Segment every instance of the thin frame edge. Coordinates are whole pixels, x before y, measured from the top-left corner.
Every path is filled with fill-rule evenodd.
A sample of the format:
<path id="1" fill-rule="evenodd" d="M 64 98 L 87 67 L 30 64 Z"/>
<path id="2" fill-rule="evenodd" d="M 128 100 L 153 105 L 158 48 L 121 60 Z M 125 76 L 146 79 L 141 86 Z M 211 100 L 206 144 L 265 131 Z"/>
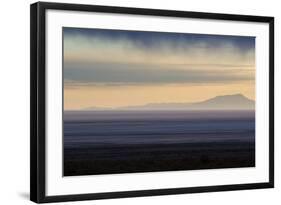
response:
<path id="1" fill-rule="evenodd" d="M 274 188 L 275 178 L 274 173 L 275 175 L 274 156 L 274 152 L 275 148 L 274 141 L 274 39 L 274 21 L 275 21 L 274 17 L 270 17 L 268 22 L 269 26 L 269 183 L 271 184 L 272 188 Z"/>
<path id="2" fill-rule="evenodd" d="M 38 202 L 38 183 L 37 176 L 38 178 L 37 159 L 37 122 L 37 23 L 38 19 L 37 16 L 37 12 L 38 4 L 36 3 L 30 5 L 30 200 L 34 202 Z"/>

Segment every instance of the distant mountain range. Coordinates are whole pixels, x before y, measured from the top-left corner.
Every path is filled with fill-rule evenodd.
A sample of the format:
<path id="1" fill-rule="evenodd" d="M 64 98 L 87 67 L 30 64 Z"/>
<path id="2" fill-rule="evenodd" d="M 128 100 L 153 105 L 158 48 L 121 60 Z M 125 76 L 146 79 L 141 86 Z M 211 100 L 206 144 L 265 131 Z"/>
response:
<path id="1" fill-rule="evenodd" d="M 143 105 L 137 106 L 131 106 L 114 108 L 114 109 L 98 107 L 91 107 L 86 109 L 89 110 L 251 110 L 255 109 L 255 101 L 247 98 L 241 94 L 233 94 L 235 95 L 231 95 L 217 96 L 213 98 L 204 101 L 192 103 L 151 103 Z"/>

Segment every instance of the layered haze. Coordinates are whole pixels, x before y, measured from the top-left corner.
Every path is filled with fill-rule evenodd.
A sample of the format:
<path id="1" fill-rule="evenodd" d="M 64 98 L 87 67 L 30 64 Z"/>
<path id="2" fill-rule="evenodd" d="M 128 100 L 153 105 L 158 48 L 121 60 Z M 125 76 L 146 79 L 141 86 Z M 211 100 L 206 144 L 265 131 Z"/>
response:
<path id="1" fill-rule="evenodd" d="M 64 176 L 145 172 L 251 167 L 255 166 L 255 37 L 158 32 L 71 28 L 63 28 L 64 57 L 63 61 L 64 83 L 64 111 L 63 115 L 64 153 Z"/>
<path id="2" fill-rule="evenodd" d="M 255 100 L 255 38 L 244 36 L 232 36 L 197 34 L 133 31 L 73 28 L 63 28 L 64 44 L 64 110 L 79 110 L 91 107 L 114 109 L 122 107 L 135 107 L 154 104 L 185 103 L 202 102 L 217 96 L 233 95 L 238 93 L 251 100 Z M 235 108 L 240 109 L 237 103 Z"/>

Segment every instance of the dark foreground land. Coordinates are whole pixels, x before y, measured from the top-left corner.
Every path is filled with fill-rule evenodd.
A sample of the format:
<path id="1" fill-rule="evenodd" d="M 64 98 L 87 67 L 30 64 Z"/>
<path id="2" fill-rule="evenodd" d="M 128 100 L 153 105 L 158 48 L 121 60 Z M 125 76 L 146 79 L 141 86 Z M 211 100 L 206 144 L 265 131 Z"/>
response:
<path id="1" fill-rule="evenodd" d="M 85 175 L 111 173 L 147 172 L 156 171 L 189 170 L 201 169 L 220 168 L 247 167 L 255 166 L 255 149 L 253 143 L 242 143 L 236 142 L 228 144 L 224 143 L 192 144 L 156 145 L 145 145 L 123 146 L 107 146 L 96 148 L 86 147 L 82 149 L 65 149 L 65 153 L 64 172 L 64 176 L 79 175 Z"/>
<path id="2" fill-rule="evenodd" d="M 169 113 L 148 114 L 136 115 L 139 113 L 110 113 L 94 112 L 86 115 L 83 113 L 69 113 L 65 116 L 64 129 L 64 176 L 104 174 L 162 171 L 189 170 L 224 168 L 251 167 L 255 166 L 255 129 L 254 116 L 253 112 L 215 112 L 190 112 L 173 114 Z"/>

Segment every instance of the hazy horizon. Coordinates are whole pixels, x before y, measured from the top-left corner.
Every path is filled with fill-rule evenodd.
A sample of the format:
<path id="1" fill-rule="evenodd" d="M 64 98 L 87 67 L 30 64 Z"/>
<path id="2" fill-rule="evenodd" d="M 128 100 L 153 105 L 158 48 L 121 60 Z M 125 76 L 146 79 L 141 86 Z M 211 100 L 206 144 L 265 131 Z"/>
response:
<path id="1" fill-rule="evenodd" d="M 204 110 L 229 110 L 230 107 L 233 110 L 255 110 L 255 100 L 247 98 L 241 94 L 234 94 L 232 95 L 218 96 L 198 102 L 187 102 L 173 103 L 169 102 L 155 103 L 142 104 L 133 106 L 115 107 L 100 107 L 94 106 L 85 108 L 77 109 L 73 109 L 69 110 L 65 109 L 67 111 L 102 111 L 104 110 L 108 111 L 113 110 L 111 111 L 128 110 L 137 111 L 148 110 L 153 111 L 153 110 L 157 111 L 180 110 L 184 110 L 189 111 L 201 109 Z M 213 108 L 207 104 L 212 102 L 220 108 Z M 194 108 L 195 105 L 198 108 Z M 192 107 L 189 106 L 194 106 Z"/>
<path id="2" fill-rule="evenodd" d="M 71 28 L 63 28 L 64 54 L 63 64 L 64 80 L 64 110 L 81 110 L 91 107 L 114 109 L 122 107 L 131 107 L 159 103 L 190 103 L 201 102 L 219 96 L 240 94 L 251 100 L 255 100 L 255 37 L 199 34 L 132 31 L 97 29 Z"/>

